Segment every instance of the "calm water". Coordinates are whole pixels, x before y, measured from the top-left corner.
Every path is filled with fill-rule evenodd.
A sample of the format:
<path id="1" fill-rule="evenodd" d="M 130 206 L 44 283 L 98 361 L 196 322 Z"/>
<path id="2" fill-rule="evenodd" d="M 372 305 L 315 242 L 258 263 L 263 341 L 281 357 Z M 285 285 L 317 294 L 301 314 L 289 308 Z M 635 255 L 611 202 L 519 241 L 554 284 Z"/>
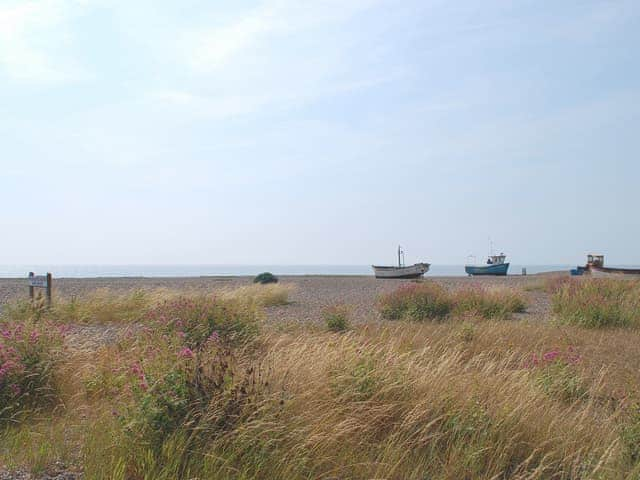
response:
<path id="1" fill-rule="evenodd" d="M 0 265 L 0 278 L 17 278 L 26 277 L 30 270 L 40 275 L 50 271 L 54 277 L 61 278 L 127 277 L 186 277 L 209 276 L 252 276 L 265 271 L 269 271 L 277 275 L 373 275 L 370 265 Z M 513 274 L 520 274 L 524 266 L 529 274 L 551 271 L 568 270 L 574 267 L 567 265 L 519 265 L 511 264 L 509 272 Z M 465 276 L 464 267 L 460 265 L 432 265 L 427 276 Z"/>

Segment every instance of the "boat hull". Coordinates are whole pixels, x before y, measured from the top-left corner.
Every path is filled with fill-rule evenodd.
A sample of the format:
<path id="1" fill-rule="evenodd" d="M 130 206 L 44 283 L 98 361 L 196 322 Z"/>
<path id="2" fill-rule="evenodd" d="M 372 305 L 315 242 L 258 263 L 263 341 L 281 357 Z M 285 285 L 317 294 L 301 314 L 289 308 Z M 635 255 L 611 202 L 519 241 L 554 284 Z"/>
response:
<path id="1" fill-rule="evenodd" d="M 482 275 L 501 276 L 506 276 L 509 267 L 509 263 L 503 263 L 501 264 L 475 265 L 465 265 L 465 272 L 469 275 L 478 276 Z"/>
<path id="2" fill-rule="evenodd" d="M 609 267 L 601 267 L 597 266 L 589 265 L 585 273 L 588 273 L 595 277 L 609 277 L 616 276 L 618 277 L 623 276 L 636 277 L 640 277 L 640 269 L 632 269 Z"/>
<path id="3" fill-rule="evenodd" d="M 429 271 L 430 264 L 426 263 L 419 263 L 409 266 L 402 267 L 386 266 L 380 266 L 372 265 L 374 272 L 376 278 L 385 279 L 404 279 L 419 278 Z"/>

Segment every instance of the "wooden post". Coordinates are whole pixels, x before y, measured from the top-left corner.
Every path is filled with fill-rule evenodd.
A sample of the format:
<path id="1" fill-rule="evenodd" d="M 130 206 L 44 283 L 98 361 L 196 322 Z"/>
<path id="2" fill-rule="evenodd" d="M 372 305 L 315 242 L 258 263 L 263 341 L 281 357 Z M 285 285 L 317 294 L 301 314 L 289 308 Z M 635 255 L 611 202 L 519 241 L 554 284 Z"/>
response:
<path id="1" fill-rule="evenodd" d="M 33 287 L 30 282 L 29 289 L 29 296 L 31 301 L 33 302 L 34 298 L 34 287 Z M 35 276 L 34 272 L 29 272 L 29 275 L 28 275 L 30 279 Z"/>
<path id="2" fill-rule="evenodd" d="M 52 277 L 51 273 L 47 273 L 46 277 L 47 279 L 46 293 L 47 303 L 48 307 L 51 307 L 52 303 Z"/>

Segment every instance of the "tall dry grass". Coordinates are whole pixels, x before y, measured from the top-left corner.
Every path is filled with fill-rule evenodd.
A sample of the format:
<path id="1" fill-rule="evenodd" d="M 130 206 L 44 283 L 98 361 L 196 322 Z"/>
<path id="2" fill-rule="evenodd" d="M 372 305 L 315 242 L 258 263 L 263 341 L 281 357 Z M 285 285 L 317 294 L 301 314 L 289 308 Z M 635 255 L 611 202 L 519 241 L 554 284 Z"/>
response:
<path id="1" fill-rule="evenodd" d="M 259 313 L 244 308 L 257 300 L 195 298 L 174 300 L 153 309 L 141 331 L 131 330 L 117 342 L 91 349 L 72 349 L 56 367 L 58 406 L 44 424 L 42 417 L 33 417 L 0 433 L 0 463 L 26 464 L 36 470 L 56 458 L 63 458 L 93 479 L 261 478 L 288 479 L 330 478 L 447 479 L 625 479 L 640 476 L 640 343 L 634 331 L 585 329 L 578 326 L 520 321 L 504 322 L 469 314 L 464 322 L 398 322 L 354 327 L 341 335 L 302 327 L 290 332 L 263 327 L 250 338 L 239 343 L 233 333 L 246 323 L 259 322 Z"/>
<path id="2" fill-rule="evenodd" d="M 558 341 L 558 327 L 520 324 L 514 325 L 483 321 L 473 324 L 473 335 L 461 337 L 459 324 L 420 325 L 408 324 L 365 328 L 339 336 L 310 332 L 298 334 L 266 333 L 263 348 L 257 356 L 234 353 L 234 374 L 229 377 L 230 394 L 210 404 L 205 413 L 171 430 L 158 445 L 136 436 L 134 444 L 118 423 L 106 414 L 89 434 L 86 471 L 93 478 L 158 478 L 475 478 L 624 478 L 637 470 L 632 442 L 623 435 L 636 427 L 628 406 L 638 399 L 633 392 L 620 390 L 617 384 L 627 373 L 608 370 L 616 364 L 605 362 L 608 351 L 597 336 L 577 329 L 564 331 L 565 339 Z M 633 346 L 626 338 L 612 334 L 610 340 Z M 640 360 L 636 344 L 625 355 Z M 566 395 L 575 383 L 580 385 L 580 395 Z M 570 347 L 579 353 L 566 360 L 563 353 Z M 234 385 L 246 388 L 240 400 Z"/>

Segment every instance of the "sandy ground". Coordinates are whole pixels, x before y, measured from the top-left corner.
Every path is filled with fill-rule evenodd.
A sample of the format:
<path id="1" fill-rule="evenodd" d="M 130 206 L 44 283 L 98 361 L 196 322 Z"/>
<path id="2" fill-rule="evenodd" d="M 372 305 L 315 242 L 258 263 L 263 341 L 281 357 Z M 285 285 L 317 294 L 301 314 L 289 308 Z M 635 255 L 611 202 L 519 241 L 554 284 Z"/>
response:
<path id="1" fill-rule="evenodd" d="M 291 286 L 290 305 L 267 308 L 268 320 L 276 321 L 316 322 L 322 319 L 322 310 L 328 306 L 340 304 L 349 306 L 352 321 L 356 323 L 380 320 L 375 308 L 376 299 L 380 293 L 392 291 L 409 280 L 378 280 L 371 276 L 287 276 L 279 278 L 281 283 Z M 55 279 L 54 296 L 69 297 L 73 295 L 80 296 L 93 290 L 106 288 L 116 292 L 123 292 L 138 289 L 154 289 L 163 288 L 173 290 L 212 292 L 230 289 L 251 284 L 252 277 L 192 277 L 188 278 L 103 278 L 81 279 Z M 471 285 L 494 286 L 506 286 L 524 289 L 528 286 L 540 284 L 543 278 L 541 275 L 515 276 L 503 277 L 424 277 L 428 281 L 434 281 L 451 290 Z M 0 279 L 0 304 L 28 296 L 28 287 L 25 279 Z M 539 290 L 524 291 L 529 300 L 526 316 L 544 316 L 549 310 L 549 302 L 548 295 Z"/>

